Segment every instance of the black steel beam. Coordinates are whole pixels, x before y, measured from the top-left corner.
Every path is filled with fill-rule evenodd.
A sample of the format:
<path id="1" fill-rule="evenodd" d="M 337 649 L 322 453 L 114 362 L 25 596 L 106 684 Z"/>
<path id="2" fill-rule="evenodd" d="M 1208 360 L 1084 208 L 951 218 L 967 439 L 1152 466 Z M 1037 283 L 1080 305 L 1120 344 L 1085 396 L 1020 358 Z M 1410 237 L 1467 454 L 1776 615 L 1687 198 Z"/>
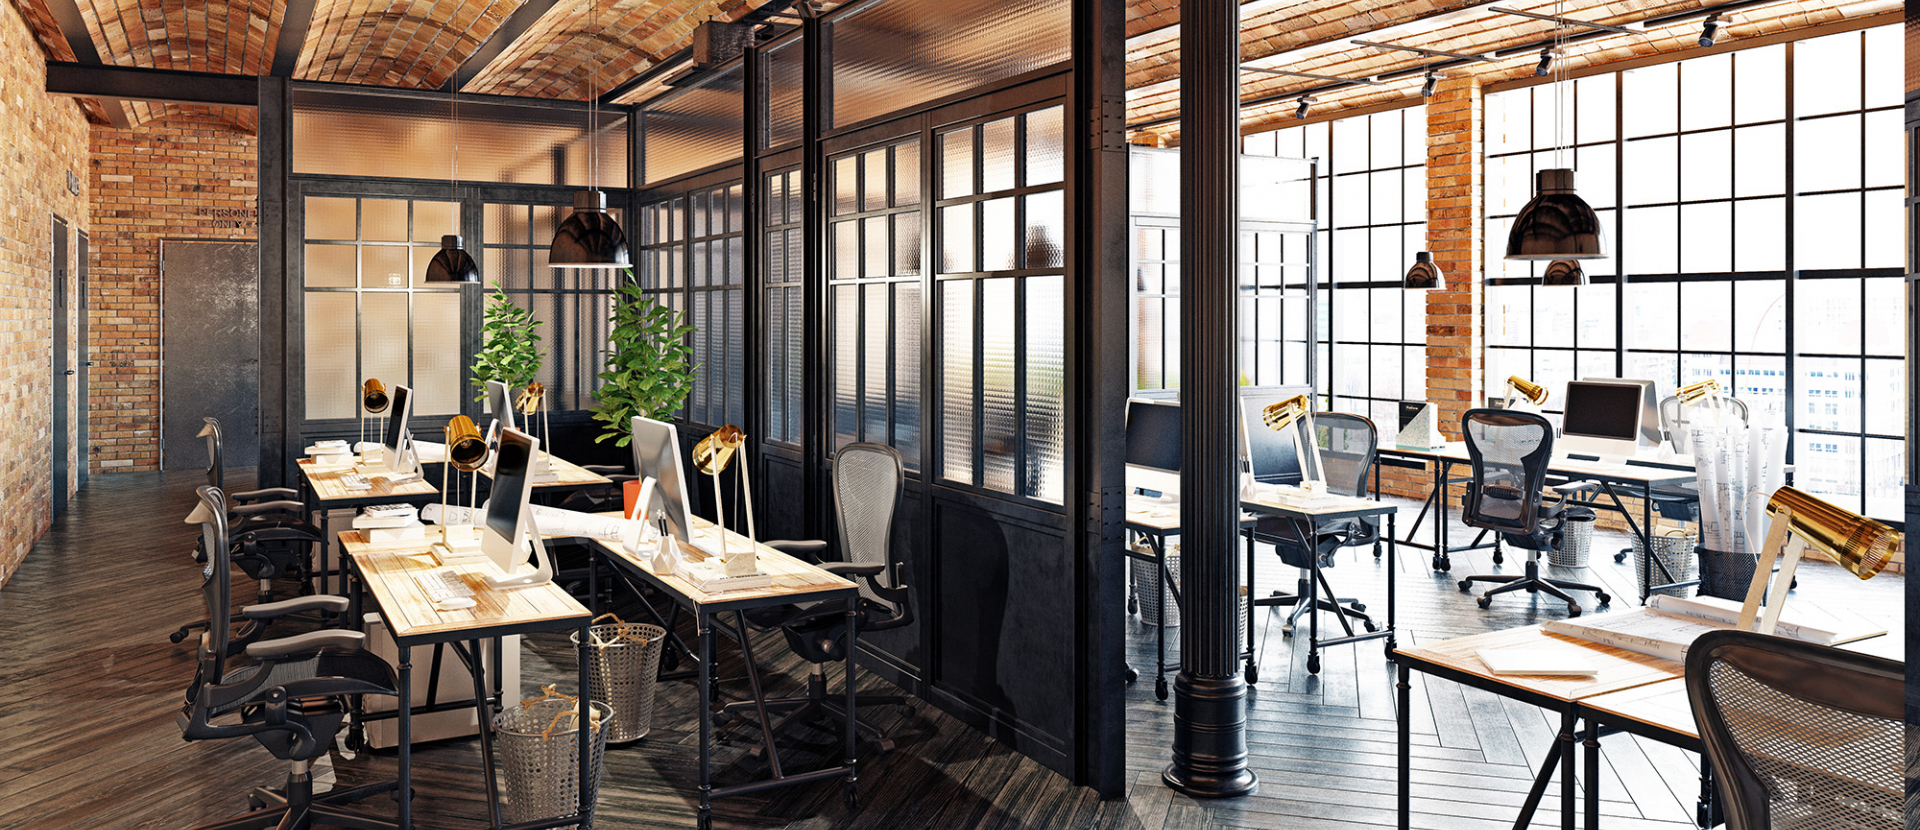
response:
<path id="1" fill-rule="evenodd" d="M 281 22 L 279 36 L 271 69 L 271 76 L 291 78 L 296 69 L 311 25 L 315 4 L 314 0 L 287 0 Z"/>
<path id="2" fill-rule="evenodd" d="M 468 56 L 455 71 L 451 82 L 453 90 L 460 90 L 522 36 L 548 11 L 556 4 L 557 0 L 528 0 L 513 11 L 508 17 L 475 52 Z"/>
<path id="3" fill-rule="evenodd" d="M 613 89 L 602 96 L 600 100 L 603 105 L 611 104 L 628 94 L 655 79 L 679 69 L 692 59 L 692 46 L 689 45 L 654 63 L 635 76 L 615 85 Z M 795 0 L 769 0 L 762 5 L 750 11 L 734 22 L 753 25 L 771 22 L 795 4 Z"/>
<path id="4" fill-rule="evenodd" d="M 1162 778 L 1174 790 L 1196 797 L 1239 797 L 1256 791 L 1259 781 L 1248 765 L 1246 730 L 1247 686 L 1238 671 L 1238 561 L 1237 376 L 1239 89 L 1240 30 L 1238 4 L 1232 0 L 1181 0 L 1181 68 L 1181 288 L 1182 298 L 1181 350 L 1182 468 L 1181 474 L 1182 586 L 1181 669 L 1174 682 L 1174 728 L 1171 761 Z"/>
<path id="5" fill-rule="evenodd" d="M 49 61 L 47 65 L 47 92 L 82 97 L 173 103 L 255 107 L 260 102 L 257 76 L 95 65 Z"/>

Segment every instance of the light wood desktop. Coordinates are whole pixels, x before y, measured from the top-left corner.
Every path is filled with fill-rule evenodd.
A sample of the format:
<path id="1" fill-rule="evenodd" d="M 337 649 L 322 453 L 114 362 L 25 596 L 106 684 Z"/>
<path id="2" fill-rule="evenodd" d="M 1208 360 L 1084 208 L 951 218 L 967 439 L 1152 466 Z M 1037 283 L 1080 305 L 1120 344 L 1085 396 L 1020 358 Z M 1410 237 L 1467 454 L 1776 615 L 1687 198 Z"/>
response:
<path id="1" fill-rule="evenodd" d="M 537 476 L 532 479 L 532 486 L 535 490 L 548 489 L 574 489 L 585 487 L 610 484 L 610 479 L 550 453 L 541 453 L 547 461 L 551 476 Z M 481 473 L 491 480 L 492 472 L 490 468 L 483 468 Z"/>
<path id="2" fill-rule="evenodd" d="M 422 478 L 395 485 L 385 480 L 369 476 L 370 489 L 362 490 L 348 489 L 342 477 L 355 471 L 355 465 L 326 465 L 317 463 L 311 458 L 302 458 L 296 464 L 300 479 L 306 514 L 318 513 L 318 524 L 323 539 L 333 540 L 330 515 L 332 511 L 382 504 L 402 504 L 424 505 L 440 498 L 440 491 Z M 316 593 L 325 594 L 331 590 L 330 544 L 322 543 L 319 547 Z"/>

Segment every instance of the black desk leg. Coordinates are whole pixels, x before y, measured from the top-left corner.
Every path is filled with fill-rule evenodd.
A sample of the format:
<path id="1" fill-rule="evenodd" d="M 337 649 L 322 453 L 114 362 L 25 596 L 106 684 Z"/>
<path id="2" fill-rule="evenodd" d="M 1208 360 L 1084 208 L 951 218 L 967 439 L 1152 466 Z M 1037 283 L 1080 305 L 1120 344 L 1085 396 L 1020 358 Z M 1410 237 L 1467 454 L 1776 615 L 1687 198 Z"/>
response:
<path id="1" fill-rule="evenodd" d="M 1244 645 L 1246 652 L 1244 671 L 1244 680 L 1250 686 L 1256 684 L 1258 676 L 1257 661 L 1257 649 L 1254 641 L 1255 633 L 1255 576 L 1256 544 L 1252 531 L 1246 531 L 1247 597 L 1245 614 L 1246 624 L 1246 633 Z"/>
<path id="2" fill-rule="evenodd" d="M 578 757 L 579 805 L 577 814 L 581 820 L 577 826 L 583 830 L 590 830 L 593 824 L 591 819 L 598 782 L 591 774 L 591 754 L 593 745 L 592 708 L 590 681 L 591 617 L 580 625 L 577 634 L 578 641 L 577 658 L 578 688 L 580 713 L 576 722 Z M 481 734 L 487 735 L 487 725 L 482 723 Z M 493 778 L 489 775 L 490 785 Z"/>
<path id="3" fill-rule="evenodd" d="M 1307 660 L 1308 673 L 1317 675 L 1320 668 L 1318 626 L 1319 613 L 1318 598 L 1318 590 L 1321 580 L 1320 559 L 1317 551 L 1309 549 L 1310 559 L 1310 574 L 1306 607 L 1309 620 L 1309 652 Z M 1300 537 L 1305 540 L 1317 540 L 1317 523 L 1310 518 L 1306 524 L 1306 534 Z M 1337 597 L 1330 597 L 1336 607 L 1338 606 Z"/>
<path id="4" fill-rule="evenodd" d="M 743 612 L 734 612 L 734 627 L 742 652 L 756 711 L 760 724 L 771 774 L 774 779 L 783 778 L 783 773 L 774 739 L 773 727 L 765 706 L 765 699 L 750 645 Z M 851 686 L 852 678 L 850 673 L 847 681 Z M 853 645 L 850 640 L 848 647 Z"/>
<path id="5" fill-rule="evenodd" d="M 1398 667 L 1398 678 L 1396 686 L 1398 698 L 1398 792 L 1397 797 L 1398 825 L 1401 830 L 1410 830 L 1410 781 L 1411 777 L 1410 762 L 1410 668 L 1402 663 Z"/>
<path id="6" fill-rule="evenodd" d="M 1600 727 L 1597 721 L 1589 716 L 1586 726 L 1586 739 L 1584 743 L 1586 775 L 1584 783 L 1585 789 L 1585 822 L 1587 830 L 1598 830 L 1600 819 L 1600 795 L 1598 783 L 1600 772 L 1600 743 L 1599 739 Z"/>
<path id="7" fill-rule="evenodd" d="M 1179 593 L 1175 589 L 1166 560 L 1165 539 L 1161 536 L 1149 536 L 1149 542 L 1155 552 L 1157 570 L 1159 574 L 1161 594 L 1154 600 L 1161 604 L 1156 630 L 1157 642 L 1157 666 L 1155 690 L 1157 699 L 1164 701 L 1168 699 L 1169 687 L 1166 678 L 1167 666 L 1165 656 L 1166 646 L 1165 619 L 1170 609 L 1164 604 L 1171 595 L 1176 607 L 1180 605 Z"/>
<path id="8" fill-rule="evenodd" d="M 1578 715 L 1576 708 L 1569 706 L 1562 714 L 1561 732 L 1558 739 L 1562 746 L 1560 759 L 1561 789 L 1561 813 L 1563 830 L 1576 830 L 1576 809 L 1575 752 L 1573 747 Z"/>
<path id="9" fill-rule="evenodd" d="M 699 729 L 698 777 L 699 801 L 697 812 L 697 830 L 711 830 L 712 824 L 711 810 L 712 788 L 710 772 L 713 691 L 711 685 L 714 655 L 712 621 L 705 609 L 696 609 L 696 635 L 699 641 L 700 655 L 698 659 Z"/>
<path id="10" fill-rule="evenodd" d="M 1387 628 L 1388 634 L 1385 644 L 1385 655 L 1390 660 L 1394 660 L 1394 652 L 1397 647 L 1396 596 L 1396 581 L 1398 554 L 1397 547 L 1398 543 L 1396 513 L 1388 513 L 1387 518 L 1388 556 L 1387 593 Z"/>
<path id="11" fill-rule="evenodd" d="M 1449 465 L 1446 461 L 1436 458 L 1434 464 L 1435 476 L 1433 496 L 1434 500 L 1435 533 L 1436 545 L 1433 555 L 1432 565 L 1434 570 L 1447 572 L 1451 570 L 1448 524 L 1448 498 L 1447 485 Z"/>
<path id="12" fill-rule="evenodd" d="M 1703 753 L 1701 757 L 1700 772 L 1700 792 L 1698 798 L 1696 812 L 1696 821 L 1698 826 L 1704 829 L 1713 827 L 1718 821 L 1715 798 L 1713 774 L 1709 758 Z"/>
<path id="13" fill-rule="evenodd" d="M 411 677 L 410 646 L 397 644 L 398 716 L 398 780 L 395 796 L 398 803 L 398 813 L 397 822 L 401 830 L 411 830 L 411 796 Z"/>
<path id="14" fill-rule="evenodd" d="M 847 771 L 843 789 L 844 806 L 850 813 L 858 807 L 858 786 L 856 760 L 857 694 L 855 653 L 857 649 L 857 625 L 858 603 L 857 596 L 849 596 L 846 601 L 845 694 L 844 761 Z M 772 736 L 768 733 L 769 757 L 772 757 L 771 747 Z"/>
<path id="15" fill-rule="evenodd" d="M 1560 740 L 1556 739 L 1551 744 L 1547 755 L 1541 765 L 1522 805 L 1514 826 L 1515 830 L 1523 830 L 1532 826 L 1534 816 L 1548 786 L 1567 746 Z"/>
<path id="16" fill-rule="evenodd" d="M 493 714 L 486 688 L 481 641 L 476 639 L 469 642 L 471 677 L 476 710 L 479 717 L 478 732 L 491 826 L 497 828 L 502 826 L 491 737 L 491 720 Z M 437 658 L 439 645 L 435 647 Z"/>

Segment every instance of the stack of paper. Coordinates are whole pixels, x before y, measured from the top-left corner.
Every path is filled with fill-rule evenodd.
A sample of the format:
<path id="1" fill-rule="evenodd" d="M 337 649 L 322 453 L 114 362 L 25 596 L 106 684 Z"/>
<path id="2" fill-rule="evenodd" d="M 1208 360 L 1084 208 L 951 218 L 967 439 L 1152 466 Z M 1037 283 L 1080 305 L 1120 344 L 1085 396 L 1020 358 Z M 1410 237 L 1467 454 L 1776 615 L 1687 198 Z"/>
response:
<path id="1" fill-rule="evenodd" d="M 1476 653 L 1481 662 L 1495 675 L 1524 675 L 1590 677 L 1597 674 L 1597 669 L 1587 655 L 1574 647 L 1554 648 L 1509 647 L 1494 649 L 1480 649 Z"/>

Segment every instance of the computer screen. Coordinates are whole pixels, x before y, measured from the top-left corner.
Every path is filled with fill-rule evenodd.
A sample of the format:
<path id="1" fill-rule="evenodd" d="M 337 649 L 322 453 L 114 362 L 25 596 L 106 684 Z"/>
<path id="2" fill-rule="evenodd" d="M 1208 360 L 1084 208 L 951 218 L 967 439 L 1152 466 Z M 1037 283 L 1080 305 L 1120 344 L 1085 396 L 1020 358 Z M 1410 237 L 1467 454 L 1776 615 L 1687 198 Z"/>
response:
<path id="1" fill-rule="evenodd" d="M 1567 384 L 1562 432 L 1567 435 L 1633 442 L 1639 438 L 1642 412 L 1642 388 L 1636 383 L 1616 382 L 1572 381 Z"/>
<path id="2" fill-rule="evenodd" d="M 483 521 L 487 528 L 510 542 L 517 540 L 516 531 L 529 481 L 529 471 L 536 440 L 530 436 L 517 430 L 504 430 L 502 435 L 494 472 L 492 490 Z"/>
<path id="3" fill-rule="evenodd" d="M 655 482 L 652 492 L 658 498 L 672 534 L 679 542 L 689 542 L 689 501 L 681 466 L 677 430 L 670 424 L 643 417 L 634 417 L 631 421 L 631 446 L 638 476 L 653 478 Z"/>
<path id="4" fill-rule="evenodd" d="M 504 382 L 490 380 L 486 382 L 486 388 L 488 404 L 491 415 L 497 420 L 501 429 L 513 429 L 517 428 L 510 390 Z"/>
<path id="5" fill-rule="evenodd" d="M 1126 464 L 1162 472 L 1177 474 L 1181 468 L 1182 423 L 1179 403 L 1131 399 L 1128 401 L 1126 439 L 1127 447 Z"/>
<path id="6" fill-rule="evenodd" d="M 411 414 L 411 391 L 408 386 L 397 385 L 391 388 L 391 404 L 388 410 L 388 417 L 382 437 L 382 443 L 388 468 L 395 471 L 403 471 L 409 467 L 411 463 L 405 460 L 402 453 L 407 427 Z"/>
<path id="7" fill-rule="evenodd" d="M 1301 389 L 1243 389 L 1241 395 L 1241 425 L 1248 468 L 1255 481 L 1264 484 L 1297 484 L 1304 478 L 1296 447 L 1297 425 L 1291 426 L 1284 433 L 1265 427 L 1261 412 L 1268 406 L 1293 397 L 1305 390 Z"/>

